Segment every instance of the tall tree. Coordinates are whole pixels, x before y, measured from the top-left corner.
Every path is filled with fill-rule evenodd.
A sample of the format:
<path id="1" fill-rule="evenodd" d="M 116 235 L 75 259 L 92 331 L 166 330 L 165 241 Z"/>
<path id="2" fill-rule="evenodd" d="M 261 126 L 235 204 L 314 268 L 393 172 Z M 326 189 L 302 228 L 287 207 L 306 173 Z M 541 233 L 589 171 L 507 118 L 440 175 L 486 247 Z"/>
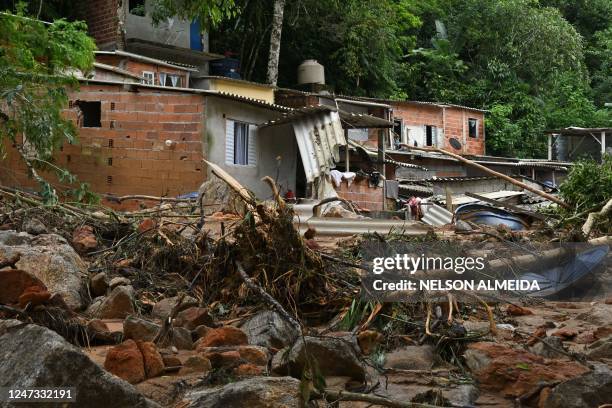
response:
<path id="1" fill-rule="evenodd" d="M 78 80 L 71 74 L 75 70 L 88 71 L 93 67 L 95 45 L 92 39 L 87 36 L 85 23 L 80 22 L 70 23 L 63 20 L 58 20 L 51 24 L 45 24 L 39 21 L 25 16 L 20 9 L 17 15 L 6 13 L 0 14 L 0 100 L 0 150 L 6 140 L 15 145 L 28 166 L 31 174 L 41 185 L 44 198 L 49 202 L 57 199 L 55 192 L 49 183 L 39 176 L 36 169 L 47 168 L 55 170 L 61 181 L 73 182 L 77 180 L 66 171 L 53 164 L 53 151 L 65 141 L 74 142 L 76 138 L 76 131 L 72 123 L 62 116 L 62 110 L 68 106 L 67 91 L 78 87 Z"/>
<path id="2" fill-rule="evenodd" d="M 285 0 L 275 0 L 270 37 L 270 45 L 268 61 L 267 78 L 267 82 L 272 85 L 276 85 L 278 78 L 278 70 L 280 54 L 281 41 Z"/>

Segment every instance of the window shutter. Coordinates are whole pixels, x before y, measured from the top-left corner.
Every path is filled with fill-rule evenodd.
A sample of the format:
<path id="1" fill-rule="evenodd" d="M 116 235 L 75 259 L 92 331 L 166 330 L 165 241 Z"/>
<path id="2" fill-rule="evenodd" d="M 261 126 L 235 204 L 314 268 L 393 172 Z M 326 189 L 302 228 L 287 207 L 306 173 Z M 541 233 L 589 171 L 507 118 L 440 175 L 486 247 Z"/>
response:
<path id="1" fill-rule="evenodd" d="M 256 125 L 248 125 L 249 132 L 248 143 L 248 165 L 257 165 L 257 140 Z"/>
<path id="2" fill-rule="evenodd" d="M 234 120 L 226 120 L 226 133 L 225 156 L 225 163 L 229 165 L 234 165 L 234 142 L 235 138 L 234 133 Z"/>

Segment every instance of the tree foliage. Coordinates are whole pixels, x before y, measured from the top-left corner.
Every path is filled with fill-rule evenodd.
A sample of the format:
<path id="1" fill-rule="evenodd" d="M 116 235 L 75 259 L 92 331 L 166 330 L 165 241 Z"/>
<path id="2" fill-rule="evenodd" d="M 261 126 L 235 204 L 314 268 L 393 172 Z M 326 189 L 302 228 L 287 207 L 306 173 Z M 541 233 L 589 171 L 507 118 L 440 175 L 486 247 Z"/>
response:
<path id="1" fill-rule="evenodd" d="M 315 58 L 325 66 L 326 82 L 335 93 L 457 103 L 491 110 L 487 123 L 487 150 L 488 154 L 532 157 L 545 155 L 544 129 L 565 126 L 611 126 L 611 113 L 602 104 L 612 101 L 612 3 L 607 0 L 374 0 L 288 0 L 285 11 L 279 80 L 279 86 L 296 86 L 296 67 L 306 58 Z M 246 79 L 264 81 L 267 53 L 262 44 L 268 44 L 273 0 L 250 1 L 236 0 L 241 13 L 221 24 L 211 35 L 213 50 L 234 52 L 241 60 L 242 73 Z"/>
<path id="2" fill-rule="evenodd" d="M 202 23 L 204 27 L 215 27 L 223 21 L 233 17 L 237 14 L 238 10 L 234 0 L 152 0 L 152 12 L 151 16 L 155 24 L 170 17 L 177 17 L 189 20 L 198 20 Z"/>
<path id="3" fill-rule="evenodd" d="M 76 132 L 73 124 L 62 116 L 62 111 L 68 104 L 67 92 L 78 85 L 78 81 L 71 73 L 76 69 L 86 72 L 93 66 L 95 44 L 92 39 L 87 36 L 85 23 L 78 22 L 71 23 L 60 19 L 51 24 L 45 24 L 37 20 L 29 18 L 21 12 L 15 15 L 8 13 L 0 14 L 0 149 L 7 140 L 17 147 L 32 168 L 50 166 L 55 169 L 62 181 L 74 182 L 75 178 L 66 171 L 52 165 L 52 152 L 65 141 L 75 142 Z M 48 199 L 54 199 L 50 185 L 43 180 L 39 179 Z"/>
<path id="4" fill-rule="evenodd" d="M 579 212 L 589 210 L 597 206 L 601 206 L 612 197 L 612 155 L 605 155 L 601 164 L 591 159 L 586 159 L 575 162 L 567 177 L 559 187 L 561 195 L 565 202 L 571 205 L 575 212 Z"/>

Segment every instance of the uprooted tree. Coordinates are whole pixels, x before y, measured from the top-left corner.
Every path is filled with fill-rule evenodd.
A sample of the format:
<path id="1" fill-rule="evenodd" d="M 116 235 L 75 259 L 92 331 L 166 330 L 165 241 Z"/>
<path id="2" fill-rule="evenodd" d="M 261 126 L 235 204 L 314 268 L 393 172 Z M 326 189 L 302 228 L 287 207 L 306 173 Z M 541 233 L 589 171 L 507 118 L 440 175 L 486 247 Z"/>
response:
<path id="1" fill-rule="evenodd" d="M 64 142 L 75 142 L 77 134 L 74 124 L 61 115 L 68 104 L 68 91 L 78 86 L 78 81 L 74 74 L 75 70 L 86 72 L 93 67 L 95 43 L 86 33 L 86 25 L 81 22 L 69 22 L 62 20 L 46 23 L 29 18 L 20 12 L 16 14 L 0 13 L 0 157 L 5 157 L 7 144 L 14 145 L 28 166 L 30 174 L 40 185 L 45 201 L 51 203 L 57 201 L 57 194 L 51 184 L 38 174 L 37 169 L 46 169 L 54 171 L 61 182 L 71 184 L 76 182 L 76 178 L 67 171 L 53 163 L 53 153 Z M 81 195 L 87 186 L 82 184 L 75 190 Z"/>

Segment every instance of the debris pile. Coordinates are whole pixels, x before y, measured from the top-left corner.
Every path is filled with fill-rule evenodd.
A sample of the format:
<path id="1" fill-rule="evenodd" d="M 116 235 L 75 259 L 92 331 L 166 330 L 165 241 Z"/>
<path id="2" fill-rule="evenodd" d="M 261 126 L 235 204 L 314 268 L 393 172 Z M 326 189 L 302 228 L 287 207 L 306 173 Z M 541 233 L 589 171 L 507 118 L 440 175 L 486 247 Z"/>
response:
<path id="1" fill-rule="evenodd" d="M 594 407 L 611 402 L 612 301 L 606 294 L 612 280 L 607 269 L 596 275 L 602 290 L 588 289 L 588 298 L 572 299 L 578 285 L 568 285 L 572 293 L 553 294 L 562 299 L 550 300 L 548 295 L 498 291 L 484 297 L 458 290 L 421 291 L 408 302 L 384 302 L 368 296 L 363 285 L 372 269 L 371 255 L 396 256 L 407 245 L 418 255 L 440 246 L 456 256 L 488 252 L 488 265 L 501 276 L 524 274 L 530 267 L 534 253 L 552 265 L 572 265 L 570 277 L 593 276 L 609 254 L 606 249 L 598 263 L 574 265 L 582 252 L 562 252 L 554 243 L 573 234 L 569 230 L 544 228 L 535 231 L 477 225 L 470 219 L 417 236 L 396 232 L 385 235 L 375 233 L 327 241 L 319 240 L 315 228 L 302 235 L 296 227 L 293 208 L 280 197 L 272 179 L 266 179 L 275 200 L 261 203 L 221 169 L 212 170 L 221 179 L 202 188 L 197 196 L 174 199 L 157 198 L 157 205 L 137 211 L 119 212 L 103 207 L 80 207 L 65 203 L 45 207 L 36 195 L 0 188 L 0 354 L 0 386 L 63 386 L 68 375 L 79 396 L 88 396 L 87 406 L 276 407 L 343 405 L 347 406 L 440 407 L 471 406 Z M 216 198 L 207 188 L 233 195 L 232 203 L 205 210 Z M 595 239 L 600 246 L 610 244 L 607 237 Z M 543 277 L 549 269 L 536 270 Z"/>

